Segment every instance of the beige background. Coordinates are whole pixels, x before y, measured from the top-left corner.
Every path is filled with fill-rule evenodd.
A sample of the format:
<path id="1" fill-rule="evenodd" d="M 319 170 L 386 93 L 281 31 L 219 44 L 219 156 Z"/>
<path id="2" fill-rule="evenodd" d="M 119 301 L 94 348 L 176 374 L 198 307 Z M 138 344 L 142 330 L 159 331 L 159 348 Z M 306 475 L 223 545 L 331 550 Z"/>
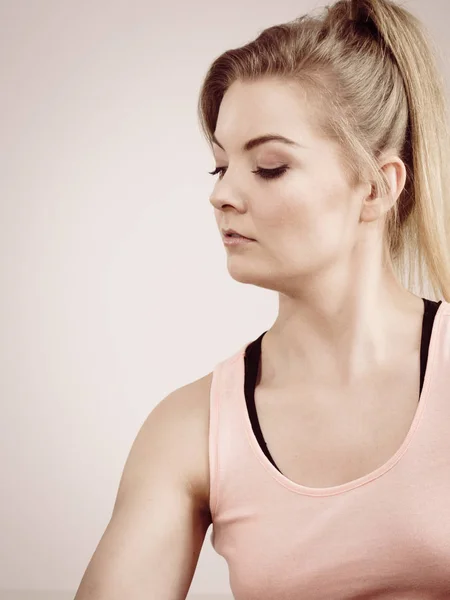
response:
<path id="1" fill-rule="evenodd" d="M 0 140 L 0 311 L 1 421 L 0 600 L 70 600 L 109 520 L 125 460 L 137 431 L 149 412 L 169 392 L 209 372 L 217 363 L 269 327 L 276 315 L 276 294 L 234 282 L 226 271 L 226 256 L 208 199 L 214 180 L 208 173 L 215 165 L 197 124 L 196 108 L 199 87 L 210 62 L 225 49 L 246 43 L 265 27 L 293 18 L 321 3 L 297 0 L 260 1 L 254 0 L 167 2 L 147 0 L 3 0 L 0 4 L 0 114 L 2 118 Z M 229 594 L 227 563 L 211 549 L 209 529 L 188 598 L 217 598 L 216 594 Z M 403 3 L 424 20 L 440 47 L 449 77 L 448 0 L 418 0 Z"/>

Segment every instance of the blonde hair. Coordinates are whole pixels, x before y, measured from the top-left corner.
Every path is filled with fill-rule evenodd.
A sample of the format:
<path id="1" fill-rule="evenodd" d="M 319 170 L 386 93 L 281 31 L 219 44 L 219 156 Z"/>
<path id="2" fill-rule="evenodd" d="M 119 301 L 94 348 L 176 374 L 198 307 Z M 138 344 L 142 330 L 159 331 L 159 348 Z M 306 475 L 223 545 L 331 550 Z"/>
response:
<path id="1" fill-rule="evenodd" d="M 224 52 L 211 64 L 200 90 L 198 114 L 202 130 L 211 146 L 221 101 L 228 87 L 236 80 L 250 81 L 267 77 L 301 83 L 318 115 L 318 127 L 323 134 L 339 142 L 346 171 L 355 182 L 369 174 L 377 193 L 387 194 L 388 182 L 376 161 L 386 149 L 396 149 L 406 166 L 407 176 L 404 189 L 386 218 L 386 244 L 394 268 L 406 287 L 413 289 L 416 280 L 423 292 L 426 274 L 435 296 L 450 301 L 450 208 L 450 163 L 449 132 L 444 82 L 436 61 L 436 51 L 419 20 L 405 9 L 388 0 L 340 0 L 323 8 L 318 16 L 309 14 L 263 30 L 256 39 L 241 47 Z"/>

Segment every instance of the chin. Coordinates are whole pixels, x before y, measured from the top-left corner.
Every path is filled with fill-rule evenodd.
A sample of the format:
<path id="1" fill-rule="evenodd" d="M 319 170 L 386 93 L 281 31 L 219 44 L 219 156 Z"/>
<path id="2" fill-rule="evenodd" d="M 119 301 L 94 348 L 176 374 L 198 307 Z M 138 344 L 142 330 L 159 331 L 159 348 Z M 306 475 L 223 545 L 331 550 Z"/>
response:
<path id="1" fill-rule="evenodd" d="M 228 265 L 228 271 L 231 278 L 237 282 L 245 284 L 250 284 L 259 287 L 272 290 L 276 290 L 276 283 L 273 277 L 271 277 L 269 272 L 259 272 L 249 264 L 240 266 L 234 265 Z"/>

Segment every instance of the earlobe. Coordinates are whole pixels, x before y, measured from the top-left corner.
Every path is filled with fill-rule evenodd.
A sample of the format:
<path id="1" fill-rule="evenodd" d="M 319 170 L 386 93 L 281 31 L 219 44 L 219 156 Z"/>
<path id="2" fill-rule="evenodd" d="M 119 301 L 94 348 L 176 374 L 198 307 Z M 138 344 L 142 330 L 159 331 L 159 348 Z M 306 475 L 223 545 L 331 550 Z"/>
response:
<path id="1" fill-rule="evenodd" d="M 381 215 L 382 211 L 382 207 L 381 198 L 377 196 L 376 186 L 373 182 L 369 184 L 369 189 L 362 203 L 360 219 L 363 222 L 369 222 L 376 221 Z"/>
<path id="2" fill-rule="evenodd" d="M 381 208 L 380 199 L 372 194 L 366 198 L 363 203 L 360 218 L 361 221 L 366 222 L 372 222 L 378 220 L 381 215 Z"/>

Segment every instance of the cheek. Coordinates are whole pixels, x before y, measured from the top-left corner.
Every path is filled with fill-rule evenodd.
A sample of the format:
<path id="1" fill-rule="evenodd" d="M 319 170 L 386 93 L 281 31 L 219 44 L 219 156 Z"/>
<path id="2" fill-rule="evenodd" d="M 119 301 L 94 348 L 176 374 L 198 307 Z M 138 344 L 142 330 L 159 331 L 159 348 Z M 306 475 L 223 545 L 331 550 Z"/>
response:
<path id="1" fill-rule="evenodd" d="M 323 257 L 338 253 L 345 243 L 345 239 L 349 236 L 350 210 L 347 191 L 336 185 L 311 184 L 306 186 L 304 181 L 302 186 L 299 185 L 267 198 L 262 202 L 258 204 L 254 218 L 257 225 L 256 229 L 267 234 L 267 239 L 271 247 L 287 259 L 301 254 L 307 257 L 310 251 Z"/>

